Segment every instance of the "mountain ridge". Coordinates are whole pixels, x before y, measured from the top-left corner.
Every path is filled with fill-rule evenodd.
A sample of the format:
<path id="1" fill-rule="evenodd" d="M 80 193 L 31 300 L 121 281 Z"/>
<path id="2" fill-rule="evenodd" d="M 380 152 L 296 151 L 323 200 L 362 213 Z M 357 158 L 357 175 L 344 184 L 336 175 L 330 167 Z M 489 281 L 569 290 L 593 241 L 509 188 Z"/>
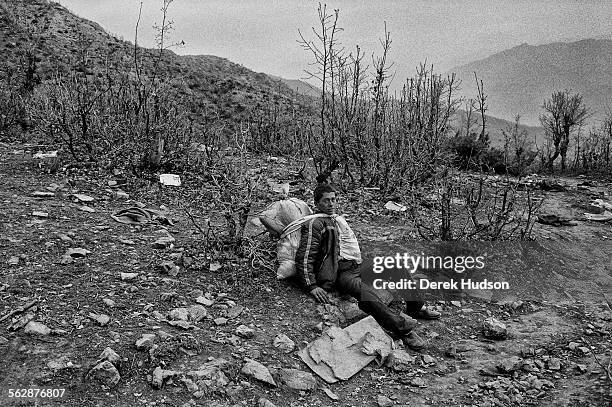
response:
<path id="1" fill-rule="evenodd" d="M 478 79 L 483 81 L 485 93 L 488 97 L 489 111 L 491 115 L 509 120 L 519 113 L 526 124 L 533 125 L 539 124 L 538 116 L 543 112 L 541 107 L 545 99 L 549 99 L 553 92 L 567 89 L 582 94 L 585 103 L 594 113 L 592 123 L 601 119 L 612 102 L 612 40 L 604 39 L 584 39 L 576 42 L 559 42 L 537 45 L 522 44 L 494 54 L 486 58 L 454 68 L 450 71 L 456 73 L 463 86 L 461 94 L 466 97 L 475 97 L 476 91 L 474 72 L 478 75 Z"/>

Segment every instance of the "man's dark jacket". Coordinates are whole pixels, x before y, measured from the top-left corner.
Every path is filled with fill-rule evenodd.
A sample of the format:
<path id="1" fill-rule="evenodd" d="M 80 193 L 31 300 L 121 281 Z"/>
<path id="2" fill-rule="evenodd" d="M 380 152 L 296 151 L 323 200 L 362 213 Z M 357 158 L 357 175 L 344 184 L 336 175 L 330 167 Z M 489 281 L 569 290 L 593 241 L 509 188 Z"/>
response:
<path id="1" fill-rule="evenodd" d="M 296 263 L 296 275 L 299 282 L 306 291 L 310 291 L 318 286 L 329 291 L 332 288 L 336 280 L 338 270 L 339 248 L 339 238 L 334 219 L 330 216 L 323 216 L 313 218 L 301 225 L 301 235 L 300 244 L 296 253 L 295 259 Z"/>

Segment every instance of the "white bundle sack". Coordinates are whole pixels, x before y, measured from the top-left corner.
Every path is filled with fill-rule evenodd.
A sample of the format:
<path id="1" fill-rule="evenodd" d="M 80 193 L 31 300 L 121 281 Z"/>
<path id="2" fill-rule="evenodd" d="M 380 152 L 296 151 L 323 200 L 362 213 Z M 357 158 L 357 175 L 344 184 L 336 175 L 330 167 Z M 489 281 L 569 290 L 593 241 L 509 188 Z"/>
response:
<path id="1" fill-rule="evenodd" d="M 296 272 L 295 256 L 300 244 L 301 236 L 301 225 L 313 218 L 331 216 L 323 214 L 313 214 L 297 220 L 290 224 L 284 229 L 277 245 L 277 260 L 279 264 L 277 271 L 277 279 L 285 279 L 294 276 Z M 354 260 L 361 264 L 361 252 L 356 237 L 354 233 L 344 218 L 338 215 L 332 215 L 339 233 L 340 254 L 343 259 L 350 260 Z"/>
<path id="2" fill-rule="evenodd" d="M 259 215 L 259 219 L 268 232 L 280 235 L 284 232 L 283 231 L 291 222 L 312 214 L 312 211 L 308 205 L 302 200 L 295 198 L 290 198 L 278 201 L 271 204 Z"/>

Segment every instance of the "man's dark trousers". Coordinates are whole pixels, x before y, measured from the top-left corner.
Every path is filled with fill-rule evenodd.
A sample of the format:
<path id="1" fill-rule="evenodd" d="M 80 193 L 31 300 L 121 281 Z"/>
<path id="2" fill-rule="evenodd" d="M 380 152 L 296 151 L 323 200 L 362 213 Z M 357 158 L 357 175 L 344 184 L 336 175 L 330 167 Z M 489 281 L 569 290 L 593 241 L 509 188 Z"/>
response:
<path id="1" fill-rule="evenodd" d="M 399 338 L 403 337 L 411 331 L 414 326 L 392 310 L 383 302 L 373 287 L 362 282 L 360 274 L 359 265 L 354 261 L 339 260 L 338 265 L 338 272 L 336 282 L 336 288 L 342 294 L 347 294 L 355 297 L 358 301 L 359 308 L 366 313 L 373 316 L 378 323 L 384 328 Z M 418 301 L 411 301 L 406 303 L 406 313 L 418 312 L 424 304 L 424 302 Z"/>

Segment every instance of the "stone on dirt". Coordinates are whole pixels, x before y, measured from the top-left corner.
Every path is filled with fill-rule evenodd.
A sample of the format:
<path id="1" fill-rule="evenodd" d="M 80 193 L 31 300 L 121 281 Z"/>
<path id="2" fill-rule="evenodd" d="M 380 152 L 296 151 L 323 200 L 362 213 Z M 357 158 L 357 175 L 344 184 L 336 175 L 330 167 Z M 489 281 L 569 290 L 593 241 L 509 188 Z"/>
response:
<path id="1" fill-rule="evenodd" d="M 561 368 L 561 363 L 560 359 L 552 357 L 548 360 L 548 369 L 553 370 L 560 370 Z"/>
<path id="2" fill-rule="evenodd" d="M 189 319 L 189 310 L 186 308 L 180 307 L 182 308 L 175 308 L 169 311 L 168 315 L 168 319 L 171 320 L 178 321 L 176 320 L 188 321 Z"/>
<path id="3" fill-rule="evenodd" d="M 115 301 L 112 301 L 114 300 L 107 298 L 105 298 L 102 300 L 105 304 L 106 305 L 110 307 L 114 307 L 115 305 Z"/>
<path id="4" fill-rule="evenodd" d="M 391 368 L 395 371 L 408 371 L 413 369 L 413 365 L 416 359 L 416 357 L 409 354 L 403 350 L 396 349 L 396 350 L 391 351 L 387 360 L 386 365 Z"/>
<path id="5" fill-rule="evenodd" d="M 171 261 L 163 261 L 160 266 L 160 268 L 161 272 L 169 275 L 175 277 L 179 274 L 180 268 L 179 266 L 175 265 L 175 263 Z"/>
<path id="6" fill-rule="evenodd" d="M 78 201 L 83 202 L 93 202 L 94 200 L 94 198 L 90 196 L 83 194 L 73 194 L 73 195 Z"/>
<path id="7" fill-rule="evenodd" d="M 280 334 L 275 337 L 273 341 L 273 345 L 274 347 L 279 349 L 285 353 L 290 353 L 295 348 L 295 344 L 287 335 L 283 334 Z"/>
<path id="8" fill-rule="evenodd" d="M 196 303 L 206 306 L 211 306 L 214 302 L 214 300 L 207 298 L 204 296 L 200 296 L 196 298 Z"/>
<path id="9" fill-rule="evenodd" d="M 203 319 L 207 316 L 207 311 L 205 307 L 201 305 L 197 304 L 198 305 L 192 305 L 192 306 L 188 308 L 189 317 L 192 321 L 197 323 Z"/>
<path id="10" fill-rule="evenodd" d="M 142 334 L 141 338 L 138 339 L 135 343 L 136 348 L 139 350 L 145 350 L 149 349 L 153 346 L 156 335 L 154 334 Z"/>
<path id="11" fill-rule="evenodd" d="M 424 364 L 429 364 L 436 363 L 435 359 L 432 356 L 428 355 L 422 355 L 422 360 Z"/>
<path id="12" fill-rule="evenodd" d="M 517 370 L 521 367 L 521 362 L 522 362 L 520 358 L 516 356 L 512 356 L 514 357 L 506 358 L 502 359 L 496 366 L 496 367 L 500 372 L 505 373 L 511 373 Z"/>
<path id="13" fill-rule="evenodd" d="M 252 359 L 246 358 L 246 362 L 241 371 L 245 376 L 253 378 L 262 382 L 267 383 L 273 386 L 276 386 L 276 383 L 273 378 L 268 368 L 259 362 Z"/>
<path id="14" fill-rule="evenodd" d="M 104 314 L 99 314 L 91 313 L 90 312 L 89 317 L 97 322 L 100 326 L 104 326 L 108 324 L 110 322 L 110 318 L 108 315 Z"/>
<path id="15" fill-rule="evenodd" d="M 254 330 L 250 328 L 245 325 L 240 325 L 235 329 L 235 333 L 236 335 L 245 339 L 250 339 L 254 337 Z"/>
<path id="16" fill-rule="evenodd" d="M 193 393 L 199 390 L 199 386 L 189 378 L 182 378 L 181 381 L 189 392 Z"/>
<path id="17" fill-rule="evenodd" d="M 233 319 L 237 317 L 244 311 L 244 307 L 240 305 L 236 305 L 236 306 L 230 308 L 227 312 L 227 316 L 229 319 Z"/>
<path id="18" fill-rule="evenodd" d="M 44 324 L 34 321 L 29 321 L 25 326 L 24 331 L 26 334 L 33 335 L 37 335 L 46 336 L 50 334 L 51 333 L 51 329 Z"/>
<path id="19" fill-rule="evenodd" d="M 262 397 L 258 400 L 257 407 L 277 407 L 277 406 L 267 399 Z"/>
<path id="20" fill-rule="evenodd" d="M 389 407 L 393 405 L 395 403 L 391 399 L 383 395 L 378 395 L 377 400 L 377 405 L 380 407 Z"/>
<path id="21" fill-rule="evenodd" d="M 411 379 L 409 383 L 411 386 L 423 388 L 427 387 L 427 386 L 423 378 L 419 377 L 414 377 L 416 378 Z"/>
<path id="22" fill-rule="evenodd" d="M 153 387 L 158 389 L 162 387 L 165 380 L 171 377 L 174 377 L 180 373 L 172 370 L 165 370 L 158 366 L 154 370 L 152 373 L 151 384 Z"/>
<path id="23" fill-rule="evenodd" d="M 120 375 L 116 367 L 110 362 L 110 361 L 106 360 L 101 362 L 92 368 L 89 372 L 87 376 L 89 378 L 97 381 L 108 387 L 112 387 L 116 386 L 120 379 Z"/>
<path id="24" fill-rule="evenodd" d="M 222 326 L 227 325 L 228 321 L 228 319 L 223 317 L 219 317 L 213 320 L 213 322 L 218 326 Z"/>
<path id="25" fill-rule="evenodd" d="M 129 281 L 133 280 L 138 277 L 139 274 L 137 273 L 131 273 L 121 272 L 120 275 L 121 280 L 124 281 Z"/>
<path id="26" fill-rule="evenodd" d="M 322 389 L 327 396 L 331 399 L 335 401 L 338 401 L 339 399 L 339 397 L 329 389 L 327 388 L 322 388 Z"/>
<path id="27" fill-rule="evenodd" d="M 104 349 L 104 350 L 100 355 L 98 359 L 99 363 L 100 362 L 105 360 L 110 362 L 114 365 L 117 366 L 121 363 L 121 358 L 112 348 L 108 347 Z"/>
<path id="28" fill-rule="evenodd" d="M 301 370 L 295 369 L 283 368 L 278 371 L 279 377 L 280 382 L 284 384 L 288 387 L 295 390 L 306 391 L 313 390 L 316 388 L 317 384 L 315 377 L 310 373 Z"/>
<path id="29" fill-rule="evenodd" d="M 176 241 L 174 237 L 170 236 L 166 236 L 158 239 L 153 243 L 153 248 L 158 249 L 165 249 L 169 247 Z"/>
<path id="30" fill-rule="evenodd" d="M 483 321 L 483 333 L 485 337 L 495 339 L 506 339 L 508 332 L 505 324 L 494 318 L 490 317 Z"/>

